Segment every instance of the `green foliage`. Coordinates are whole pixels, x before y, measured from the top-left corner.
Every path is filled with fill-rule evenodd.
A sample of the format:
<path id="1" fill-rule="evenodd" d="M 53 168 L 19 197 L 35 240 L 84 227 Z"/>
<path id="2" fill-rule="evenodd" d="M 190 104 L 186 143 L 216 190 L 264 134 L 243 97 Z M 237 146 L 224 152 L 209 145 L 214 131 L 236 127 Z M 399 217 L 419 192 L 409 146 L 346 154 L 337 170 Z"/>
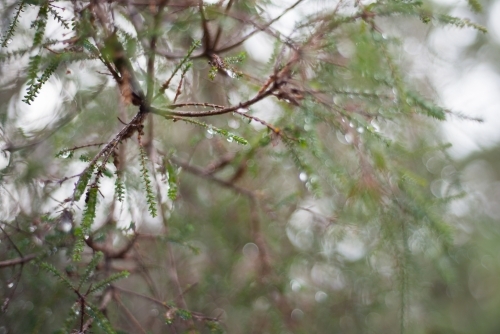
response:
<path id="1" fill-rule="evenodd" d="M 481 4 L 478 0 L 469 0 L 467 1 L 469 6 L 474 12 L 479 13 L 483 11 L 483 8 Z"/>
<path id="2" fill-rule="evenodd" d="M 32 62 L 30 64 L 30 74 L 28 86 L 26 94 L 24 97 L 23 102 L 29 104 L 34 101 L 34 100 L 40 91 L 42 87 L 48 80 L 52 76 L 59 66 L 61 62 L 61 55 L 57 55 L 52 57 L 51 57 L 48 64 L 41 74 L 41 76 L 35 79 L 35 77 L 31 77 L 32 73 L 36 75 L 36 71 L 39 64 L 41 60 L 34 57 Z"/>
<path id="3" fill-rule="evenodd" d="M 206 129 L 207 133 L 211 135 L 216 134 L 220 135 L 226 138 L 226 140 L 230 143 L 235 142 L 242 145 L 247 145 L 248 141 L 245 139 L 235 134 L 224 129 L 218 128 L 213 126 L 213 125 L 187 118 L 181 118 L 182 121 L 196 125 Z"/>
<path id="4" fill-rule="evenodd" d="M 2 47 L 6 47 L 12 42 L 12 38 L 20 18 L 21 13 L 23 12 L 23 8 L 25 5 L 25 1 L 19 1 L 17 4 L 14 17 L 9 26 L 2 39 L 0 43 Z"/>
<path id="5" fill-rule="evenodd" d="M 169 187 L 168 192 L 168 196 L 171 200 L 175 200 L 177 198 L 178 190 L 178 184 L 177 171 L 174 167 L 172 163 L 169 161 L 166 162 L 167 171 L 168 185 Z"/>
<path id="6" fill-rule="evenodd" d="M 439 29 L 421 23 L 486 30 L 473 22 L 439 13 L 420 1 L 379 1 L 365 6 L 353 1 L 337 7 L 325 1 L 324 11 L 302 16 L 300 4 L 282 11 L 298 18 L 291 34 L 284 34 L 276 23 L 261 15 L 270 7 L 270 1 L 233 1 L 181 8 L 169 1 L 149 4 L 92 2 L 88 7 L 60 1 L 31 0 L 17 3 L 1 46 L 13 37 L 30 38 L 30 46 L 0 54 L 1 65 L 21 67 L 19 84 L 1 90 L 19 96 L 22 83 L 27 83 L 23 102 L 32 103 L 59 68 L 68 67 L 65 75 L 57 71 L 62 87 L 60 107 L 46 127 L 30 129 L 15 112 L 5 109 L 17 103 L 4 103 L 2 125 L 8 168 L 0 170 L 1 236 L 2 265 L 16 269 L 0 271 L 10 309 L 5 315 L 9 333 L 52 332 L 61 324 L 60 333 L 92 331 L 110 333 L 122 331 L 239 333 L 320 332 L 441 332 L 458 326 L 441 326 L 440 315 L 426 310 L 471 303 L 469 294 L 457 303 L 456 264 L 471 254 L 467 248 L 472 228 L 449 210 L 457 199 L 472 205 L 460 185 L 460 168 L 450 159 L 438 133 L 438 123 L 455 114 L 426 97 L 434 95 L 428 83 L 410 75 L 412 55 L 406 54 L 403 40 L 387 34 L 397 28 L 419 39 L 419 29 Z M 256 45 L 245 41 L 255 35 L 274 49 L 268 61 L 242 51 Z M 31 29 L 18 29 L 21 13 L 26 7 L 36 16 Z M 25 263 L 43 257 L 49 258 L 38 266 L 49 274 L 28 275 Z M 65 37 L 53 39 L 46 30 L 48 20 L 56 20 Z M 50 311 L 53 322 L 18 322 L 18 318 L 42 319 Z M 466 291 L 482 282 L 467 271 Z M 161 208 L 161 221 L 148 219 L 146 209 L 153 218 Z M 67 21 L 61 14 L 63 10 L 76 15 Z M 480 3 L 470 0 L 470 7 L 479 12 Z M 213 79 L 220 74 L 241 80 Z M 18 279 L 23 289 L 8 287 Z M 479 288 L 473 302 L 482 303 Z M 172 122 L 159 123 L 159 115 Z M 170 85 L 177 74 L 176 87 Z M 68 66 L 78 60 L 81 66 Z"/>
<path id="7" fill-rule="evenodd" d="M 75 288 L 68 278 L 63 274 L 52 265 L 44 262 L 40 263 L 40 268 L 52 274 L 70 290 L 74 291 L 76 290 Z"/>
<path id="8" fill-rule="evenodd" d="M 406 92 L 407 100 L 408 105 L 415 105 L 417 108 L 417 110 L 421 110 L 429 116 L 435 118 L 439 120 L 446 120 L 446 111 L 442 108 L 423 98 L 412 92 Z"/>
<path id="9" fill-rule="evenodd" d="M 140 148 L 140 157 L 139 155 L 140 160 L 141 170 L 140 170 L 146 193 L 146 199 L 148 206 L 149 212 L 153 218 L 157 216 L 157 208 L 156 197 L 153 191 L 152 187 L 152 183 L 150 179 L 149 172 L 147 165 L 148 160 L 147 155 L 145 151 L 141 145 Z"/>
<path id="10" fill-rule="evenodd" d="M 50 6 L 47 8 L 50 13 L 51 13 L 55 20 L 57 20 L 61 25 L 63 27 L 67 29 L 71 29 L 71 23 L 64 19 L 59 13 L 57 13 L 59 12 L 52 7 Z"/>
<path id="11" fill-rule="evenodd" d="M 208 62 L 211 66 L 208 75 L 210 80 L 214 80 L 218 72 L 221 71 L 227 74 L 228 76 L 239 79 L 243 74 L 233 66 L 231 65 L 242 62 L 246 58 L 246 54 L 242 51 L 239 55 L 231 57 L 226 57 L 222 58 L 217 55 L 212 55 L 212 60 Z"/>
<path id="12" fill-rule="evenodd" d="M 69 159 L 73 158 L 74 154 L 74 150 L 73 150 L 66 148 L 60 151 L 56 154 L 56 158 Z"/>
<path id="13" fill-rule="evenodd" d="M 45 33 L 46 24 L 47 24 L 49 4 L 47 2 L 40 6 L 40 8 L 36 20 L 32 22 L 31 28 L 35 29 L 35 33 L 33 41 L 33 47 L 35 47 L 41 44 Z"/>
<path id="14" fill-rule="evenodd" d="M 101 260 L 103 257 L 103 253 L 101 252 L 96 252 L 89 263 L 88 264 L 84 273 L 81 277 L 78 286 L 78 290 L 82 289 L 82 285 L 88 281 L 92 274 L 95 270 L 97 265 Z"/>
<path id="15" fill-rule="evenodd" d="M 90 165 L 83 171 L 79 178 L 77 183 L 76 184 L 73 197 L 75 201 L 79 201 L 79 200 L 84 193 L 91 178 L 95 169 L 95 165 Z M 64 150 L 60 152 L 67 152 L 67 150 Z"/>
<path id="16" fill-rule="evenodd" d="M 224 330 L 219 323 L 211 321 L 209 322 L 207 322 L 206 325 L 207 329 L 211 332 L 209 333 L 219 334 L 223 334 L 224 332 Z"/>
<path id="17" fill-rule="evenodd" d="M 115 172 L 116 177 L 115 184 L 115 195 L 117 196 L 117 200 L 120 202 L 123 202 L 124 200 L 125 191 L 125 187 L 121 173 L 117 171 L 118 172 Z"/>
<path id="18" fill-rule="evenodd" d="M 129 276 L 129 272 L 125 271 L 121 271 L 123 272 L 116 273 L 111 275 L 107 278 L 98 282 L 94 285 L 93 285 L 89 291 L 89 293 L 92 293 L 97 292 L 107 287 L 112 284 L 112 283 L 121 279 L 127 278 Z"/>
<path id="19" fill-rule="evenodd" d="M 186 54 L 182 59 L 176 66 L 172 72 L 168 80 L 160 87 L 159 92 L 160 94 L 164 92 L 165 90 L 169 88 L 170 82 L 175 75 L 181 68 L 186 68 L 184 69 L 186 70 L 182 72 L 184 73 L 192 66 L 187 64 L 189 64 L 189 58 L 194 51 L 199 47 L 201 46 L 201 41 L 199 40 L 194 40 L 191 46 L 188 50 Z"/>
<path id="20" fill-rule="evenodd" d="M 473 22 L 468 19 L 464 19 L 451 16 L 447 15 L 439 15 L 436 19 L 439 23 L 448 25 L 452 25 L 461 28 L 469 27 L 467 28 L 473 28 L 482 32 L 483 33 L 487 33 L 487 28 L 481 25 L 477 24 Z"/>
<path id="21" fill-rule="evenodd" d="M 97 197 L 98 193 L 98 188 L 97 184 L 92 184 L 89 188 L 86 195 L 85 204 L 85 208 L 83 214 L 81 225 L 74 230 L 74 235 L 76 240 L 73 251 L 73 260 L 76 262 L 81 260 L 81 254 L 83 251 L 85 240 L 90 234 L 92 225 L 96 216 Z"/>
<path id="22" fill-rule="evenodd" d="M 107 334 L 114 334 L 116 333 L 114 329 L 112 327 L 108 320 L 97 307 L 89 303 L 86 309 L 86 310 L 91 318 L 93 318 L 99 327 Z"/>
<path id="23" fill-rule="evenodd" d="M 24 55 L 29 52 L 29 49 L 27 48 L 23 48 L 25 49 L 21 49 L 13 51 L 0 54 L 0 63 L 7 62 L 11 61 L 13 58 L 18 58 Z"/>

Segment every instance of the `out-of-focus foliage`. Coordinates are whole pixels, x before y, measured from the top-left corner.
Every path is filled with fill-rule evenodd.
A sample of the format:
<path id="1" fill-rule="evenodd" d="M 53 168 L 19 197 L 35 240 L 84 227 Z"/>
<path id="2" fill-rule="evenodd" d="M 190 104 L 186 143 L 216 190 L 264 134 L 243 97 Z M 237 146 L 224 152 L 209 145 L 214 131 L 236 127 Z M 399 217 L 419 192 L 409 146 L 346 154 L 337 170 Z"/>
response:
<path id="1" fill-rule="evenodd" d="M 436 123 L 454 115 L 431 101 L 423 84 L 406 72 L 411 59 L 391 32 L 395 26 L 426 30 L 430 25 L 486 30 L 470 20 L 449 16 L 420 1 L 336 2 L 299 0 L 295 2 L 232 0 L 209 4 L 202 1 L 35 1 L 4 2 L 2 34 L 0 112 L 2 154 L 7 162 L 0 173 L 1 280 L 2 306 L 0 326 L 5 332 L 188 333 L 328 333 L 333 332 L 420 333 L 450 331 L 458 328 L 435 308 L 449 309 L 454 284 L 463 288 L 461 270 L 466 246 L 455 241 L 462 231 L 446 212 L 454 201 L 464 196 L 457 173 L 436 131 Z M 291 31 L 282 32 L 274 24 L 291 19 L 288 13 L 297 16 Z"/>

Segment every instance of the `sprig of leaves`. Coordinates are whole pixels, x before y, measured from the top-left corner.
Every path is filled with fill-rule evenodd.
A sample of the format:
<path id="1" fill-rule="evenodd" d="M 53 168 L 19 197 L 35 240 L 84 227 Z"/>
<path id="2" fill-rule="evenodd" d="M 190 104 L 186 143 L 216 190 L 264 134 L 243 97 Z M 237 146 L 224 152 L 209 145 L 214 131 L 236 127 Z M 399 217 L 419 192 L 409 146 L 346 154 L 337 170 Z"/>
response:
<path id="1" fill-rule="evenodd" d="M 214 126 L 213 125 L 187 118 L 179 118 L 179 119 L 188 123 L 194 124 L 201 127 L 205 128 L 209 134 L 218 134 L 224 137 L 225 137 L 228 142 L 235 142 L 242 145 L 246 145 L 249 143 L 246 139 L 224 129 L 218 128 Z"/>
<path id="2" fill-rule="evenodd" d="M 17 6 L 14 17 L 7 30 L 1 42 L 1 46 L 3 47 L 7 47 L 7 45 L 11 42 L 16 28 L 19 21 L 20 14 L 22 13 L 25 5 L 25 1 L 20 1 Z"/>
<path id="3" fill-rule="evenodd" d="M 140 145 L 140 153 L 141 175 L 145 186 L 146 196 L 146 200 L 148 204 L 148 208 L 150 213 L 152 217 L 157 217 L 157 209 L 156 198 L 153 192 L 148 168 L 147 167 L 147 155 L 143 147 Z"/>
<path id="4" fill-rule="evenodd" d="M 74 235 L 76 239 L 73 251 L 73 260 L 76 262 L 81 260 L 81 254 L 83 251 L 85 239 L 91 232 L 91 227 L 94 221 L 96 214 L 98 187 L 96 183 L 93 183 L 87 192 L 86 203 L 84 211 L 81 225 L 74 230 Z"/>

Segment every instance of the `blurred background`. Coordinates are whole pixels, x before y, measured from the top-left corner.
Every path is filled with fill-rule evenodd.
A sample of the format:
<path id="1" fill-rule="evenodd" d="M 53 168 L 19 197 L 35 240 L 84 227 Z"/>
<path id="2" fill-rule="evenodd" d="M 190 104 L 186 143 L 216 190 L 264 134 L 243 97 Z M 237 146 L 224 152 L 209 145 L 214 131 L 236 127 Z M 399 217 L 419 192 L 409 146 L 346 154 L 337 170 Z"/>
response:
<path id="1" fill-rule="evenodd" d="M 261 101 L 250 108 L 251 115 L 307 139 L 312 145 L 305 160 L 284 142 L 270 135 L 264 124 L 235 115 L 205 120 L 249 140 L 245 147 L 208 129 L 180 121 L 150 120 L 156 153 L 150 155 L 161 215 L 151 218 L 143 197 L 137 146 L 126 143 L 127 194 L 123 204 L 116 204 L 114 178 L 101 179 L 101 198 L 94 227 L 96 243 L 121 248 L 135 231 L 140 235 L 129 257 L 102 263 L 96 276 L 125 269 L 133 274 L 115 285 L 116 304 L 105 312 L 121 332 L 182 333 L 193 329 L 181 316 L 170 314 L 164 303 L 199 313 L 222 325 L 197 326 L 199 332 L 264 333 L 498 333 L 500 301 L 500 131 L 500 60 L 500 1 L 481 2 L 483 10 L 476 13 L 466 1 L 441 0 L 423 4 L 428 9 L 468 19 L 489 29 L 487 34 L 474 29 L 428 24 L 400 15 L 376 18 L 376 25 L 384 39 L 394 40 L 393 57 L 407 81 L 443 108 L 454 112 L 444 122 L 391 118 L 337 118 L 327 124 L 307 98 L 297 108 L 278 99 Z M 65 148 L 107 140 L 123 126 L 117 119 L 129 121 L 136 110 L 120 103 L 119 92 L 98 61 L 66 63 L 50 78 L 30 105 L 23 102 L 29 53 L 11 63 L 3 50 L 0 71 L 0 181 L 1 261 L 27 254 L 48 251 L 50 262 L 72 279 L 92 257 L 87 248 L 83 263 L 73 264 L 66 253 L 75 221 L 80 221 L 85 203 L 84 197 L 70 210 L 65 199 L 73 192 L 76 179 L 60 181 L 82 171 L 92 156 L 98 151 L 92 147 L 58 160 L 53 157 Z M 0 296 L 4 305 L 0 319 L 0 333 L 51 333 L 62 327 L 69 309 L 76 311 L 75 296 L 34 264 L 0 269 Z M 383 185 L 396 185 L 399 169 L 380 167 L 397 163 L 408 167 L 404 175 L 423 186 L 422 201 L 433 201 L 425 207 L 440 217 L 442 235 L 414 222 L 404 238 L 404 247 L 391 239 L 404 215 L 389 209 L 391 197 L 369 187 L 369 180 L 357 176 L 358 162 L 352 144 L 370 133 L 412 145 L 411 152 L 399 152 L 365 139 Z M 246 76 L 241 81 L 219 74 L 213 82 L 207 76 L 210 67 L 206 59 L 195 59 L 181 98 L 228 105 L 251 98 L 257 90 L 254 78 L 267 78 L 280 47 L 271 35 L 260 31 L 239 46 L 247 58 L 239 67 Z M 235 12 L 258 14 L 267 20 L 284 15 L 271 25 L 273 34 L 294 38 L 299 23 L 310 15 L 330 10 L 338 3 L 326 0 L 304 1 L 283 14 L 295 1 L 235 1 Z M 329 68 L 314 82 L 316 88 L 337 80 L 331 89 L 358 88 L 332 98 L 346 109 L 356 103 L 372 104 L 368 111 L 393 108 L 388 103 L 355 96 L 376 83 Z M 164 26 L 173 40 L 171 53 L 188 49 L 194 39 L 204 38 L 193 13 L 170 11 L 173 19 Z M 352 28 L 347 28 L 335 36 L 334 59 L 346 63 L 370 54 Z M 8 47 L 12 51 L 33 43 L 29 25 L 38 16 L 34 6 L 28 6 Z M 59 40 L 68 34 L 55 19 L 47 22 L 45 37 Z M 6 30 L 12 16 L 13 2 L 0 1 L 2 32 Z M 164 83 L 175 64 L 173 59 L 158 62 L 157 80 Z M 125 11 L 114 18 L 122 30 L 134 35 L 134 28 Z M 347 2 L 337 12 L 343 15 L 354 14 L 358 8 Z M 146 59 L 143 55 L 134 60 L 134 68 L 145 68 Z M 58 10 L 64 19 L 72 18 L 72 10 Z M 145 85 L 145 72 L 138 69 L 140 84 Z M 176 98 L 174 88 L 161 103 Z M 165 196 L 178 186 L 176 199 Z M 316 56 L 305 51 L 305 63 Z M 214 6 L 225 1 L 203 1 Z M 230 21 L 228 27 L 236 30 L 239 26 Z M 317 140 L 321 153 L 313 151 Z M 259 203 L 247 195 L 250 189 Z M 172 81 L 177 88 L 179 75 Z"/>

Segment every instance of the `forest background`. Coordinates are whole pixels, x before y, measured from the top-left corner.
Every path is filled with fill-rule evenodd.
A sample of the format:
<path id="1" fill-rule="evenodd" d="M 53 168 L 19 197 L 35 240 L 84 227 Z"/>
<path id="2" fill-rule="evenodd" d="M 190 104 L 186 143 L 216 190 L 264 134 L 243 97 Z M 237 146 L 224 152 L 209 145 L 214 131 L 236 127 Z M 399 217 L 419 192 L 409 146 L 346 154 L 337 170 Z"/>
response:
<path id="1" fill-rule="evenodd" d="M 500 306 L 499 211 L 496 197 L 500 194 L 497 121 L 500 27 L 496 19 L 500 6 L 497 2 L 457 1 L 271 1 L 267 0 L 177 1 L 173 0 L 59 1 L 1 1 L 0 172 L 0 333 L 200 333 L 217 332 L 240 333 L 491 333 L 500 330 L 497 312 Z"/>

